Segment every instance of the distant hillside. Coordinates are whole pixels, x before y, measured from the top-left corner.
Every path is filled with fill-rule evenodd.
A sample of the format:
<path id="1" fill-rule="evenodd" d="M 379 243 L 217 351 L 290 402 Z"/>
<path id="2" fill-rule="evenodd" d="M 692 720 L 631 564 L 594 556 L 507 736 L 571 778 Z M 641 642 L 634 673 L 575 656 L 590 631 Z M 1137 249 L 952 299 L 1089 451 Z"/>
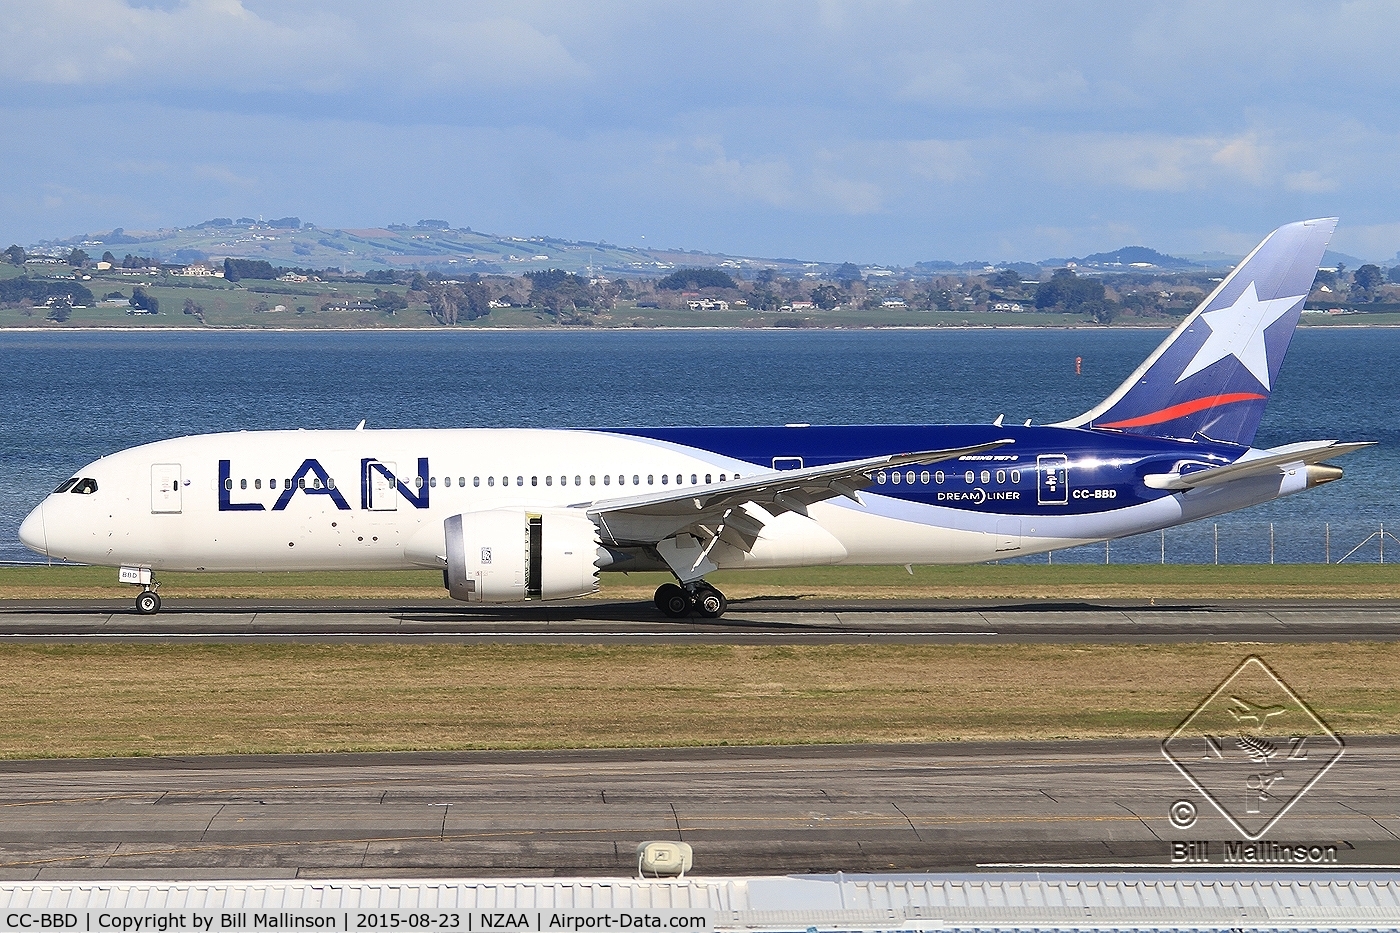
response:
<path id="1" fill-rule="evenodd" d="M 221 261 L 225 258 L 260 259 L 277 266 L 354 271 L 388 268 L 514 274 L 553 268 L 577 273 L 655 275 L 683 266 L 727 268 L 736 271 L 769 268 L 788 271 L 805 267 L 797 260 L 738 257 L 694 251 L 645 249 L 548 237 L 499 236 L 451 226 L 446 221 L 426 220 L 413 225 L 342 229 L 322 228 L 293 217 L 267 221 L 245 218 L 216 218 L 192 226 L 143 231 L 122 229 L 38 243 L 33 251 L 65 254 L 76 245 L 96 258 L 108 250 L 120 261 L 127 253 L 170 263 Z"/>
<path id="2" fill-rule="evenodd" d="M 1077 261 L 1078 265 L 1091 267 L 1132 268 L 1186 269 L 1193 268 L 1196 264 L 1187 260 L 1167 255 L 1143 246 L 1127 246 L 1111 252 L 1090 254 Z"/>

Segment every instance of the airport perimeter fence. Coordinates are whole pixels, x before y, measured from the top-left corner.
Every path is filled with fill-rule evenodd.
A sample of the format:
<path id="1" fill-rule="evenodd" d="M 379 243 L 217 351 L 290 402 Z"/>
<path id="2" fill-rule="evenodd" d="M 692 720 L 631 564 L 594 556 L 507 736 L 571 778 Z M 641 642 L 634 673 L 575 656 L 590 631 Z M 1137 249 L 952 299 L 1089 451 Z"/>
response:
<path id="1" fill-rule="evenodd" d="M 1019 563 L 1056 563 L 1175 564 L 1400 563 L 1400 523 L 1350 521 L 1336 522 L 1281 521 L 1277 522 L 1204 521 L 1154 532 L 1014 559 Z"/>

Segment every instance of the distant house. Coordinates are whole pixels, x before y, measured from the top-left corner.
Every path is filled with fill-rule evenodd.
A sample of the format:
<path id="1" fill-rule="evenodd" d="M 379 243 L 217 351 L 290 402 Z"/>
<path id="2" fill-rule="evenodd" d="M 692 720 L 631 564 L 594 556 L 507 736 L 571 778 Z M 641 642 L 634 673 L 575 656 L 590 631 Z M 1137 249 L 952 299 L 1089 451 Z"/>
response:
<path id="1" fill-rule="evenodd" d="M 358 312 L 371 312 L 377 310 L 373 304 L 367 300 L 358 298 L 344 298 L 326 302 L 320 309 L 324 312 L 341 313 Z"/>
<path id="2" fill-rule="evenodd" d="M 994 312 L 1021 312 L 1025 310 L 1021 304 L 1013 302 L 997 302 L 992 305 L 990 310 Z"/>
<path id="3" fill-rule="evenodd" d="M 888 308 L 903 308 L 907 306 L 905 301 L 901 298 L 892 298 L 890 299 L 886 299 L 881 302 L 881 307 Z"/>
<path id="4" fill-rule="evenodd" d="M 194 263 L 174 270 L 170 273 L 175 276 L 196 277 L 223 277 L 224 273 L 222 269 L 215 269 L 203 263 Z"/>
<path id="5" fill-rule="evenodd" d="M 729 302 L 721 299 L 694 299 L 687 302 L 691 311 L 728 311 L 730 308 Z"/>
<path id="6" fill-rule="evenodd" d="M 289 283 L 307 283 L 311 279 L 307 276 L 291 272 L 287 272 L 277 278 L 278 281 Z"/>
<path id="7" fill-rule="evenodd" d="M 790 306 L 791 310 L 796 311 L 808 311 L 815 310 L 816 306 L 814 302 L 798 300 L 792 302 Z"/>

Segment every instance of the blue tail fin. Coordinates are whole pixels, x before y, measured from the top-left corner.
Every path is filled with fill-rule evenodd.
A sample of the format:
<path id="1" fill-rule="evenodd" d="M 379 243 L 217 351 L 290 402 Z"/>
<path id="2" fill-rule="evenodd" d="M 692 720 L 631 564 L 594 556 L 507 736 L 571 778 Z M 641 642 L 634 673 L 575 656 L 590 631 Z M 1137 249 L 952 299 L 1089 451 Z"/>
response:
<path id="1" fill-rule="evenodd" d="M 1337 219 L 1329 218 L 1288 224 L 1272 232 L 1114 393 L 1093 409 L 1061 426 L 1105 428 L 1160 437 L 1208 439 L 1248 446 L 1252 441 Z"/>

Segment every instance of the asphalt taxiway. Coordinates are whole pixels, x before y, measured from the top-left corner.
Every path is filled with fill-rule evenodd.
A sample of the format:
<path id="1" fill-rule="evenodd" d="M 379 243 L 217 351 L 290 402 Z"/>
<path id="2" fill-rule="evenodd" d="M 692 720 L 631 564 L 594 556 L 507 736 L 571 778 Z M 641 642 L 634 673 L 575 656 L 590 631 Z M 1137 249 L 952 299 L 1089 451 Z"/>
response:
<path id="1" fill-rule="evenodd" d="M 1223 842 L 1241 837 L 1163 757 L 1153 741 L 523 752 L 481 752 L 232 758 L 14 762 L 0 764 L 0 880 L 288 877 L 453 877 L 634 874 L 636 844 L 646 840 L 679 840 L 692 844 L 699 874 L 925 871 L 984 868 L 1027 870 L 1087 867 L 1171 866 L 1172 841 L 1204 841 L 1206 861 L 1177 865 L 1194 871 L 1223 864 Z M 1337 862 L 1307 867 L 1400 866 L 1400 737 L 1353 740 L 1342 759 L 1271 829 L 1268 839 L 1334 848 Z M 1193 826 L 1173 825 L 1181 800 L 1197 808 Z"/>
<path id="2" fill-rule="evenodd" d="M 649 643 L 718 641 L 732 643 L 985 643 L 1008 642 L 1145 643 L 1215 641 L 1286 642 L 1325 641 L 1391 641 L 1400 639 L 1400 600 L 1206 600 L 1165 602 L 1122 600 L 833 600 L 760 598 L 733 601 L 723 620 L 665 619 L 646 602 L 579 601 L 518 606 L 475 606 L 448 602 L 211 600 L 170 599 L 159 614 L 140 617 L 126 600 L 0 601 L 0 641 L 313 641 L 432 640 L 454 642 L 578 642 Z"/>

